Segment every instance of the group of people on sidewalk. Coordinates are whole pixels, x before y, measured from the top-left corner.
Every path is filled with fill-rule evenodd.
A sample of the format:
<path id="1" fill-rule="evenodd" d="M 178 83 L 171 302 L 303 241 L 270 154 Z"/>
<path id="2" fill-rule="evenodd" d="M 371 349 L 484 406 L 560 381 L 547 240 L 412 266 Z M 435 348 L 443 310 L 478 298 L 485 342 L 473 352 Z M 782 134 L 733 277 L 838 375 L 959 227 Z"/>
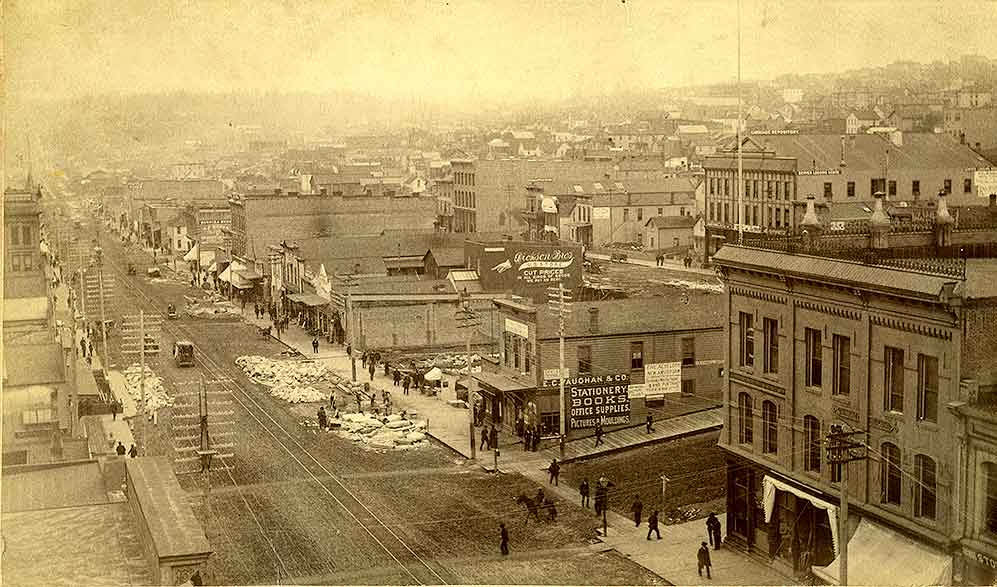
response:
<path id="1" fill-rule="evenodd" d="M 716 549 L 720 548 L 721 542 L 721 526 L 715 512 L 711 512 L 705 521 L 709 544 Z M 697 552 L 697 563 L 698 573 L 701 577 L 705 569 L 707 579 L 711 579 L 711 559 L 707 542 L 702 542 Z M 653 509 L 647 520 L 648 529 L 646 539 L 651 540 L 652 532 L 660 541 L 659 519 L 660 513 L 658 509 Z M 643 505 L 639 495 L 635 495 L 631 510 L 636 527 L 641 526 Z"/>

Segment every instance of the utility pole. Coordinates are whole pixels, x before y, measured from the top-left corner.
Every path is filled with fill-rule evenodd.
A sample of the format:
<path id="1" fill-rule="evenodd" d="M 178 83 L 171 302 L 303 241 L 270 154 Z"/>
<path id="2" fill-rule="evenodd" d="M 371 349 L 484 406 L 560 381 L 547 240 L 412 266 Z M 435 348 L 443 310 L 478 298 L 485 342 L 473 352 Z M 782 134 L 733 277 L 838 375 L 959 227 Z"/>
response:
<path id="1" fill-rule="evenodd" d="M 867 445 L 862 436 L 867 435 L 867 431 L 846 431 L 842 425 L 832 424 L 826 439 L 827 453 L 827 459 L 833 470 L 837 467 L 840 471 L 839 496 L 838 537 L 839 551 L 839 584 L 843 587 L 848 585 L 848 538 L 847 534 L 848 524 L 848 463 L 857 460 L 864 460 L 868 458 L 866 451 Z M 858 442 L 855 437 L 861 437 Z"/>
<path id="2" fill-rule="evenodd" d="M 571 297 L 563 286 L 563 282 L 559 282 L 557 288 L 548 288 L 548 294 L 549 304 L 557 310 L 559 318 L 559 369 L 558 373 L 559 387 L 559 403 L 560 407 L 559 420 L 560 425 L 559 429 L 560 439 L 559 445 L 560 449 L 560 457 L 563 461 L 565 454 L 565 442 L 567 427 L 567 413 L 565 403 L 565 344 L 564 340 L 565 332 L 565 316 L 571 312 L 570 305 Z"/>
<path id="3" fill-rule="evenodd" d="M 146 409 L 145 381 L 146 377 L 146 355 L 158 355 L 160 350 L 159 343 L 154 335 L 158 335 L 161 322 L 161 316 L 147 316 L 141 309 L 138 315 L 126 316 L 122 328 L 122 353 L 126 355 L 138 354 L 140 363 L 140 375 L 139 382 L 140 400 L 139 411 L 141 419 L 141 435 L 142 439 L 139 445 L 140 454 L 144 457 L 147 453 L 147 421 L 149 416 Z"/>
<path id="4" fill-rule="evenodd" d="M 467 329 L 466 348 L 467 377 L 466 384 L 469 408 L 469 427 L 470 455 L 471 459 L 476 459 L 475 430 L 475 403 L 471 383 L 472 379 L 471 368 L 471 339 L 475 329 L 480 324 L 477 314 L 470 306 L 466 288 L 459 294 L 458 309 L 455 316 L 458 322 L 457 328 Z M 495 455 L 497 465 L 497 451 Z"/>

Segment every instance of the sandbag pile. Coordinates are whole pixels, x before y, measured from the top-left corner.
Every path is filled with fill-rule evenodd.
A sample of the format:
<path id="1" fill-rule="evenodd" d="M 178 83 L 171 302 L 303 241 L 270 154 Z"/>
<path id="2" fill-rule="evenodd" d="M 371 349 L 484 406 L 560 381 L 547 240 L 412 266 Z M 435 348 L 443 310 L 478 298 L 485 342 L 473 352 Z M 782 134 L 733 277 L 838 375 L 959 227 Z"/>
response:
<path id="1" fill-rule="evenodd" d="M 145 372 L 144 392 L 146 401 L 145 408 L 145 414 L 152 414 L 162 408 L 174 405 L 174 398 L 168 395 L 163 385 L 162 379 L 157 376 L 147 365 Z M 126 383 L 126 391 L 135 402 L 137 407 L 141 405 L 142 391 L 140 384 L 142 380 L 142 368 L 137 365 L 132 365 L 123 371 Z"/>
<path id="2" fill-rule="evenodd" d="M 414 421 L 404 418 L 397 414 L 381 417 L 365 413 L 342 413 L 339 418 L 331 418 L 330 423 L 338 435 L 360 444 L 366 448 L 374 450 L 408 450 L 428 446 L 429 442 L 425 431 L 426 421 Z"/>
<path id="3" fill-rule="evenodd" d="M 332 379 L 329 370 L 321 364 L 292 361 L 277 361 L 259 356 L 240 356 L 235 361 L 253 381 L 269 388 L 271 395 L 291 403 L 301 403 L 327 401 L 329 394 L 328 386 L 319 384 L 326 384 Z"/>

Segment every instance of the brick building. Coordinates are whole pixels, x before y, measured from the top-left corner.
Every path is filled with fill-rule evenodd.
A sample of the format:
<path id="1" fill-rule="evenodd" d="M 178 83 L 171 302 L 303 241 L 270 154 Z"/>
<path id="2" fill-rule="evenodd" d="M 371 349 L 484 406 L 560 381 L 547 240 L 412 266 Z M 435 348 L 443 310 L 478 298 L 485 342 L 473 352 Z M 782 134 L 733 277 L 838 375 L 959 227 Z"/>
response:
<path id="1" fill-rule="evenodd" d="M 967 430 L 956 409 L 970 398 L 968 380 L 981 390 L 993 390 L 997 375 L 992 352 L 994 335 L 979 336 L 997 307 L 995 226 L 997 214 L 984 211 L 971 223 L 956 224 L 942 196 L 929 228 L 904 229 L 893 224 L 878 198 L 866 228 L 849 235 L 832 234 L 819 222 L 811 198 L 799 236 L 751 240 L 740 246 L 726 245 L 713 257 L 726 286 L 727 376 L 724 389 L 725 427 L 719 442 L 727 454 L 727 543 L 754 552 L 786 572 L 815 573 L 829 582 L 837 579 L 839 544 L 849 541 L 849 579 L 856 584 L 911 583 L 949 584 L 964 574 L 958 544 L 967 531 L 964 519 L 976 520 L 962 493 L 983 483 L 964 471 L 966 445 L 959 439 Z M 868 459 L 848 464 L 849 520 L 843 532 L 838 523 L 841 469 L 826 462 L 824 439 L 833 423 L 861 432 Z M 990 532 L 984 529 L 972 536 L 986 536 L 984 554 L 997 561 Z"/>
<path id="2" fill-rule="evenodd" d="M 568 377 L 625 374 L 630 376 L 630 420 L 633 425 L 642 423 L 649 409 L 658 411 L 658 417 L 713 407 L 720 398 L 722 379 L 722 315 L 712 294 L 688 294 L 676 290 L 673 296 L 573 304 L 565 324 L 565 367 Z M 540 429 L 557 432 L 560 425 L 559 388 L 544 383 L 557 378 L 559 367 L 558 314 L 546 306 L 538 306 L 522 298 L 497 300 L 500 359 L 495 367 L 474 375 L 488 417 L 510 427 L 527 404 L 534 403 Z M 666 387 L 646 385 L 649 381 L 644 375 L 669 368 L 676 376 Z M 568 439 L 592 432 L 568 429 Z"/>

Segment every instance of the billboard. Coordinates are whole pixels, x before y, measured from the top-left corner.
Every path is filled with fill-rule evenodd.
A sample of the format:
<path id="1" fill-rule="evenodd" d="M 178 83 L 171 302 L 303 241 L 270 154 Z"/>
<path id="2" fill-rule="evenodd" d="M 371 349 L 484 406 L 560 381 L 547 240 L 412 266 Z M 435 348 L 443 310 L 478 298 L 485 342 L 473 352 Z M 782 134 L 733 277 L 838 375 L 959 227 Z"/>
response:
<path id="1" fill-rule="evenodd" d="M 676 362 L 658 363 L 645 364 L 644 368 L 645 374 L 645 396 L 652 399 L 661 398 L 664 394 L 673 393 L 681 393 L 682 370 L 680 361 Z"/>
<path id="2" fill-rule="evenodd" d="M 477 269 L 481 285 L 485 291 L 507 291 L 536 300 L 546 299 L 546 288 L 564 283 L 565 288 L 572 291 L 580 287 L 582 276 L 582 245 L 560 244 L 550 244 L 516 241 L 503 241 L 496 243 L 467 243 L 470 265 Z"/>
<path id="3" fill-rule="evenodd" d="M 568 421 L 568 429 L 593 428 L 600 420 L 604 426 L 629 424 L 631 420 L 631 410 L 629 392 L 630 379 L 629 374 L 620 373 L 607 375 L 585 375 L 565 379 L 565 393 L 567 404 Z M 557 389 L 559 383 L 557 379 L 545 381 L 545 387 Z"/>
<path id="4" fill-rule="evenodd" d="M 997 169 L 990 169 L 988 170 L 975 170 L 973 182 L 976 187 L 978 197 L 987 198 L 992 194 L 997 194 Z"/>

